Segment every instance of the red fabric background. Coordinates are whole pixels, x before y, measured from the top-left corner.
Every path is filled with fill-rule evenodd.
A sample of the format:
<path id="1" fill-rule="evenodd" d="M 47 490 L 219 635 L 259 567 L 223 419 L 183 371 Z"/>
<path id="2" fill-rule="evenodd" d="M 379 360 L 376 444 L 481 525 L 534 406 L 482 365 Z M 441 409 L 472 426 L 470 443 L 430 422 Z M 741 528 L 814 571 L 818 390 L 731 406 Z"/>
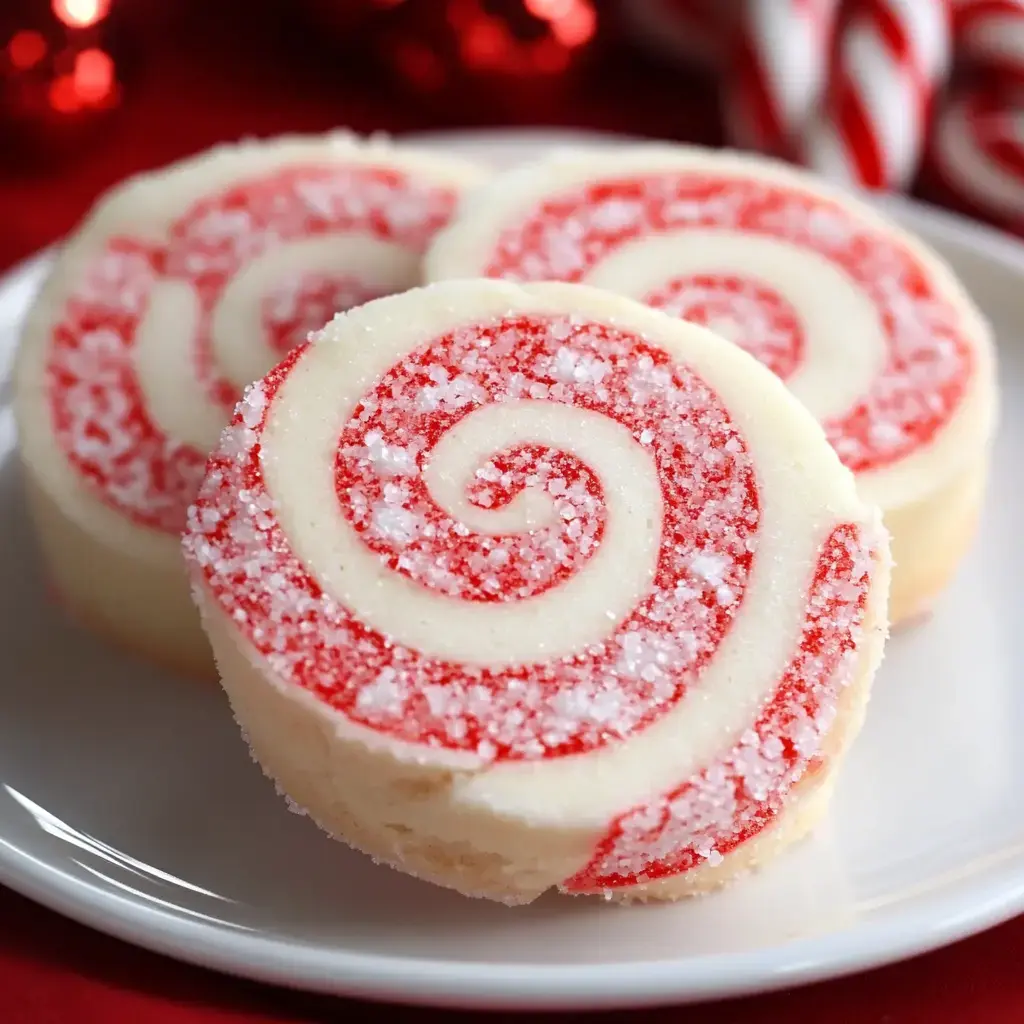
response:
<path id="1" fill-rule="evenodd" d="M 326 32 L 303 26 L 290 4 L 269 2 L 245 5 L 243 18 L 228 4 L 115 0 L 116 9 L 133 9 L 122 40 L 126 91 L 121 109 L 86 138 L 33 137 L 0 120 L 0 271 L 70 230 L 99 192 L 127 174 L 240 135 L 323 129 L 344 123 L 358 130 L 406 130 L 492 124 L 571 125 L 710 142 L 718 141 L 713 96 L 698 82 L 622 45 L 609 28 L 578 77 L 537 90 L 463 90 L 464 103 L 418 98 L 401 89 Z M 109 1024 L 199 1024 L 354 1020 L 383 1015 L 410 1024 L 442 1019 L 439 1012 L 396 1010 L 269 989 L 175 963 L 89 931 L 0 888 L 0 1020 L 5 1024 Z M 683 1011 L 665 1010 L 608 1015 L 631 1024 L 693 1018 L 712 1024 L 827 1023 L 834 1024 L 1002 1024 L 1024 1017 L 1024 979 L 1019 972 L 1018 943 L 1024 944 L 1024 918 L 945 950 L 869 974 L 787 993 Z M 21 8 L 46 9 L 41 0 L 2 0 L 0 43 Z M 444 1015 L 458 1022 L 474 1015 Z"/>
<path id="2" fill-rule="evenodd" d="M 259 986 L 184 965 L 135 948 L 72 923 L 0 888 L 0 1019 L 6 1024 L 285 1024 L 386 1019 L 397 1024 L 467 1024 L 476 1021 L 516 1019 L 516 1014 L 490 1015 L 389 1007 L 318 997 Z M 684 1009 L 670 1008 L 596 1015 L 596 1021 L 621 1024 L 761 1024 L 1013 1024 L 1024 1016 L 1024 976 L 1020 971 L 1019 944 L 1024 942 L 1024 917 L 939 952 L 869 973 L 788 992 Z M 553 1024 L 565 1015 L 539 1014 L 539 1024 Z"/>

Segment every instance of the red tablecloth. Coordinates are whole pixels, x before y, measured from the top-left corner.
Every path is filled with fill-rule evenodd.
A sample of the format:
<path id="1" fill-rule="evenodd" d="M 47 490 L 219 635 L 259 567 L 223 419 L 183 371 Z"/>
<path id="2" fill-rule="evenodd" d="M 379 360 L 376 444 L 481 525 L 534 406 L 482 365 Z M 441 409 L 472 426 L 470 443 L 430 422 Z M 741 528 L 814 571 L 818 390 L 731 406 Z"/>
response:
<path id="1" fill-rule="evenodd" d="M 24 258 L 69 230 L 101 190 L 133 170 L 158 165 L 228 137 L 349 125 L 358 130 L 404 130 L 466 125 L 465 111 L 419 103 L 379 79 L 368 79 L 349 61 L 332 62 L 323 49 L 304 42 L 280 3 L 248 4 L 245 22 L 225 16 L 227 5 L 199 4 L 197 14 L 166 26 L 150 20 L 134 43 L 137 73 L 127 86 L 124 106 L 86 147 L 32 169 L 0 171 L 0 269 Z M 0 888 L 0 1020 L 5 1024 L 130 1022 L 134 1024 L 350 1020 L 383 1012 L 380 1008 L 268 989 L 181 965 L 87 931 Z M 945 950 L 869 974 L 787 993 L 686 1011 L 654 1011 L 614 1016 L 633 1022 L 698 1018 L 708 1024 L 750 1024 L 818 1022 L 833 1024 L 1004 1024 L 1024 1017 L 1024 976 L 1019 972 L 1018 940 L 1024 945 L 1024 918 Z M 627 54 L 609 57 L 584 89 L 553 90 L 540 110 L 505 103 L 491 118 L 505 123 L 562 124 L 715 141 L 714 112 L 705 96 L 678 74 Z M 441 1018 L 428 1010 L 386 1011 L 408 1023 Z M 180 11 L 185 0 L 163 7 Z"/>
<path id="2" fill-rule="evenodd" d="M 0 1019 L 6 1024 L 253 1024 L 346 1021 L 388 1017 L 398 1024 L 467 1024 L 486 1015 L 377 1006 L 270 989 L 182 965 L 97 934 L 46 911 L 0 888 Z M 600 1015 L 619 1024 L 677 1024 L 692 1020 L 707 1024 L 1015 1024 L 1024 1009 L 1024 974 L 1020 971 L 1019 942 L 1024 944 L 1024 917 L 1013 922 L 944 950 L 875 972 L 788 992 L 685 1009 L 661 1009 Z M 547 1013 L 539 1019 L 552 1022 L 565 1017 Z"/>

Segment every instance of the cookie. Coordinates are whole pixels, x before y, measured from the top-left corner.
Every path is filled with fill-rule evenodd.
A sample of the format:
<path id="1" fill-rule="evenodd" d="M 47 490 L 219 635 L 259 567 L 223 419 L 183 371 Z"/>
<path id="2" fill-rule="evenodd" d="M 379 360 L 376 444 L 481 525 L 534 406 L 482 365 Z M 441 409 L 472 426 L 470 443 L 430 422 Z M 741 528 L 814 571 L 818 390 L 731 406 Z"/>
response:
<path id="1" fill-rule="evenodd" d="M 461 190 L 479 176 L 475 168 L 458 160 L 339 134 L 224 145 L 190 160 L 129 180 L 106 195 L 62 250 L 25 326 L 16 374 L 16 409 L 32 511 L 54 587 L 73 615 L 112 640 L 177 669 L 213 676 L 213 663 L 189 595 L 178 542 L 208 456 L 245 385 L 262 376 L 296 344 L 342 309 L 418 282 L 422 254 L 433 234 L 448 220 Z"/>
<path id="2" fill-rule="evenodd" d="M 865 503 L 814 419 L 780 382 L 754 359 L 707 330 L 613 294 L 578 285 L 469 280 L 444 282 L 366 304 L 338 317 L 246 393 L 210 462 L 184 537 L 185 555 L 228 697 L 257 760 L 289 799 L 332 835 L 400 870 L 473 896 L 524 904 L 550 889 L 628 899 L 669 899 L 718 886 L 800 838 L 821 815 L 843 754 L 859 728 L 887 630 L 888 539 L 877 510 Z"/>

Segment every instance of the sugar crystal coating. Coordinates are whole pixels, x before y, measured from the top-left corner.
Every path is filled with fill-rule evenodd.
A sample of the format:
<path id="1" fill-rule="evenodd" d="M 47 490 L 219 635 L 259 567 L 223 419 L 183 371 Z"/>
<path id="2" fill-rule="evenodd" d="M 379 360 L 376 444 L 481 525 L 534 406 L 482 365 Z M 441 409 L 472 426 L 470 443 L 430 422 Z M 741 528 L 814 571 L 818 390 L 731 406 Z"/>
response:
<path id="1" fill-rule="evenodd" d="M 692 322 L 705 326 L 743 348 L 784 380 L 792 376 L 803 360 L 805 344 L 804 332 L 797 312 L 784 296 L 766 284 L 737 274 L 701 273 L 675 277 L 643 297 L 645 303 Z"/>
<path id="2" fill-rule="evenodd" d="M 855 472 L 888 466 L 926 444 L 951 420 L 966 390 L 975 364 L 962 322 L 931 273 L 903 243 L 833 201 L 773 181 L 696 171 L 599 180 L 549 197 L 504 229 L 480 272 L 488 276 L 524 281 L 557 280 L 582 281 L 590 270 L 622 246 L 660 233 L 721 228 L 778 240 L 823 257 L 844 273 L 876 308 L 886 347 L 885 365 L 852 408 L 823 424 L 830 441 L 844 463 Z M 702 322 L 726 319 L 725 300 L 737 341 L 784 376 L 792 375 L 802 358 L 814 358 L 814 337 L 801 349 L 780 303 L 767 294 L 765 282 L 732 274 L 716 274 L 710 283 L 703 274 L 668 282 L 644 298 Z"/>
<path id="3" fill-rule="evenodd" d="M 727 854 L 768 826 L 782 809 L 792 788 L 822 765 L 822 745 L 836 717 L 838 701 L 855 668 L 874 556 L 854 524 L 843 524 L 834 528 L 821 550 L 810 586 L 799 647 L 755 722 L 722 757 L 659 798 L 619 816 L 601 842 L 590 864 L 562 886 L 568 892 L 602 891 L 665 878 L 704 864 L 717 865 Z"/>
<path id="4" fill-rule="evenodd" d="M 221 373 L 214 356 L 212 321 L 228 285 L 253 259 L 276 247 L 306 238 L 353 232 L 392 242 L 420 253 L 450 216 L 455 204 L 455 192 L 386 166 L 293 166 L 237 184 L 197 202 L 169 227 L 164 245 L 146 245 L 126 235 L 110 238 L 89 264 L 53 328 L 47 364 L 47 385 L 54 432 L 67 460 L 108 505 L 139 524 L 177 534 L 202 475 L 206 454 L 169 436 L 150 416 L 136 360 L 135 342 L 154 290 L 167 281 L 187 285 L 195 296 L 199 317 L 195 337 L 181 339 L 181 358 L 190 363 L 210 400 L 224 408 L 225 421 L 238 398 L 236 386 Z M 267 349 L 280 355 L 339 310 L 375 297 L 376 289 L 350 275 L 309 272 L 280 280 L 269 294 L 257 297 Z"/>
<path id="5" fill-rule="evenodd" d="M 306 340 L 309 334 L 323 327 L 337 312 L 349 309 L 379 297 L 378 290 L 370 287 L 351 274 L 331 274 L 301 271 L 290 274 L 279 280 L 261 304 L 261 321 L 273 351 L 281 357 Z M 237 399 L 236 394 L 232 399 L 232 406 Z"/>

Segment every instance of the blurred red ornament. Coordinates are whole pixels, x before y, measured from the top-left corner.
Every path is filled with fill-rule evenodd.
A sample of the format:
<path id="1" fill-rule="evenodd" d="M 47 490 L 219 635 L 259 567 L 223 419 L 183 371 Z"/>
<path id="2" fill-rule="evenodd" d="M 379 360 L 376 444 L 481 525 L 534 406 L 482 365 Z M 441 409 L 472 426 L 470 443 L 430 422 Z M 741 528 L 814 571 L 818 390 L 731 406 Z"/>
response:
<path id="1" fill-rule="evenodd" d="M 306 0 L 306 6 L 324 26 L 332 28 L 341 44 L 348 42 L 364 54 L 368 52 L 387 70 L 392 81 L 422 99 L 438 104 L 454 102 L 462 116 L 474 104 L 494 117 L 497 107 L 505 117 L 514 116 L 516 108 L 536 109 L 536 90 L 542 90 L 547 101 L 555 100 L 554 87 L 567 82 L 597 32 L 599 19 L 596 0 L 367 0 L 341 5 L 332 0 Z"/>
<path id="2" fill-rule="evenodd" d="M 4 160 L 33 163 L 76 147 L 103 123 L 120 102 L 121 85 L 111 40 L 111 0 L 38 0 L 31 2 L 4 0 L 0 18 L 0 132 L 6 141 L 0 152 Z"/>

